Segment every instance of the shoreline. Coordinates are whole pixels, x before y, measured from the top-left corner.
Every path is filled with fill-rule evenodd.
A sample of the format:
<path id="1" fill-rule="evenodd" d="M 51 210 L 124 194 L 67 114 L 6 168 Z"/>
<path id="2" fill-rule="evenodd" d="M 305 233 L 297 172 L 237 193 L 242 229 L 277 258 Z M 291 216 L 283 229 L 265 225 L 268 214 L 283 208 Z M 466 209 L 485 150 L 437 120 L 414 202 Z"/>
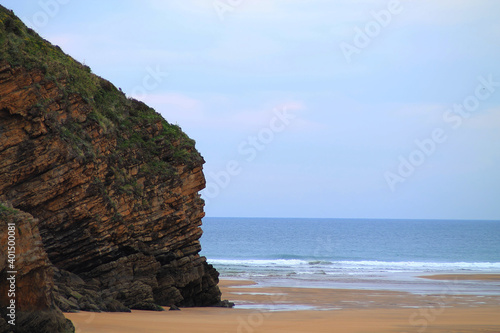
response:
<path id="1" fill-rule="evenodd" d="M 180 311 L 155 312 L 134 310 L 130 313 L 65 313 L 66 317 L 72 320 L 78 332 L 93 333 L 165 332 L 167 326 L 169 332 L 205 332 L 209 333 L 222 332 L 331 332 L 334 326 L 335 332 L 344 333 L 364 332 L 369 333 L 406 332 L 417 332 L 423 329 L 432 333 L 456 331 L 477 332 L 500 332 L 500 296 L 482 295 L 459 295 L 451 290 L 447 293 L 428 295 L 421 295 L 398 291 L 347 289 L 268 287 L 260 286 L 253 281 L 224 279 L 219 282 L 222 293 L 222 297 L 236 303 L 235 308 L 184 308 Z M 446 280 L 455 274 L 432 277 Z M 489 281 L 488 274 L 484 274 L 482 281 Z M 461 278 L 477 278 L 473 276 L 461 275 Z"/>
<path id="2" fill-rule="evenodd" d="M 500 274 L 436 274 L 432 275 L 427 275 L 417 276 L 417 277 L 426 279 L 437 280 L 456 280 L 479 281 L 500 281 Z"/>

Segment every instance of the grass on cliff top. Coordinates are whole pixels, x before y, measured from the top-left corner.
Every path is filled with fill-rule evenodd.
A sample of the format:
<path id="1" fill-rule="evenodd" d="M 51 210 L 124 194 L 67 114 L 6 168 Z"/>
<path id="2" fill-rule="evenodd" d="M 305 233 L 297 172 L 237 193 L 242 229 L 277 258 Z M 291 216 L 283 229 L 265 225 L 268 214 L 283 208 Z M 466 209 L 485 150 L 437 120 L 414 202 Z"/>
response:
<path id="1" fill-rule="evenodd" d="M 58 47 L 41 38 L 36 32 L 26 26 L 10 11 L 0 5 L 0 61 L 7 61 L 11 67 L 22 67 L 28 70 L 41 70 L 45 80 L 54 82 L 63 92 L 62 99 L 68 103 L 68 97 L 75 94 L 80 96 L 92 109 L 87 121 L 93 121 L 101 127 L 106 135 L 114 136 L 117 140 L 119 150 L 115 154 L 121 155 L 141 149 L 142 159 L 148 162 L 146 172 L 171 175 L 174 169 L 171 163 L 193 165 L 200 163 L 202 158 L 194 148 L 195 142 L 191 139 L 176 125 L 170 124 L 153 109 L 141 102 L 128 98 L 110 82 L 92 74 L 91 69 L 67 55 Z M 81 124 L 75 121 L 70 121 L 58 125 L 56 130 L 63 139 L 70 143 L 76 155 L 84 159 L 94 159 L 98 154 L 91 145 L 91 139 L 83 128 L 86 124 Z M 152 138 L 140 132 L 140 128 L 157 123 L 161 122 L 163 130 L 157 137 Z M 170 147 L 172 157 L 166 161 L 159 158 L 159 150 L 164 147 Z M 52 101 L 41 101 L 33 107 L 44 111 Z"/>
<path id="2" fill-rule="evenodd" d="M 100 78 L 91 74 L 90 68 L 81 64 L 67 55 L 57 46 L 51 44 L 42 38 L 33 30 L 27 27 L 10 11 L 0 5 L 0 59 L 6 60 L 12 67 L 20 66 L 28 70 L 39 69 L 48 79 L 68 82 L 68 92 L 74 92 L 80 94 L 85 99 L 89 100 L 96 93 Z"/>

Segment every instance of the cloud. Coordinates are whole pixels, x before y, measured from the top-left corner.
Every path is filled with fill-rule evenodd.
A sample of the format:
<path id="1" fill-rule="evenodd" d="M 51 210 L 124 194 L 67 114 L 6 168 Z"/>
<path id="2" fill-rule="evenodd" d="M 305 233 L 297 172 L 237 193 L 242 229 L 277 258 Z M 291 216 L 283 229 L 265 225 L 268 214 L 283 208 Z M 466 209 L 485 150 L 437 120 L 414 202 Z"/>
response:
<path id="1" fill-rule="evenodd" d="M 251 33 L 245 33 L 240 35 L 231 35 L 218 42 L 211 47 L 207 54 L 210 59 L 216 63 L 220 64 L 222 68 L 232 67 L 245 65 L 244 69 L 248 71 L 262 66 L 262 60 L 265 59 L 269 60 L 272 56 L 282 55 L 282 48 L 279 42 L 268 37 L 259 35 L 255 35 Z"/>
<path id="2" fill-rule="evenodd" d="M 181 109 L 193 111 L 200 111 L 202 107 L 202 103 L 199 101 L 186 95 L 179 93 L 166 93 L 164 94 L 151 94 L 146 96 L 146 100 L 151 103 L 157 105 L 166 105 Z"/>
<path id="3" fill-rule="evenodd" d="M 213 10 L 213 1 L 209 0 L 189 0 L 175 1 L 153 0 L 143 0 L 141 5 L 145 5 L 155 10 L 166 11 L 179 10 L 192 13 L 207 13 Z"/>
<path id="4" fill-rule="evenodd" d="M 456 26 L 457 24 L 479 20 L 484 20 L 487 13 L 495 7 L 500 11 L 499 3 L 495 1 L 475 2 L 467 0 L 442 0 L 438 1 L 430 0 L 422 0 L 410 2 L 402 2 L 405 8 L 403 24 L 409 24 L 443 26 Z"/>
<path id="5" fill-rule="evenodd" d="M 206 114 L 205 107 L 202 101 L 184 94 L 175 92 L 169 93 L 151 93 L 141 97 L 143 101 L 154 108 L 163 115 L 166 120 L 172 123 L 184 124 L 197 123 L 206 123 Z"/>
<path id="6" fill-rule="evenodd" d="M 484 111 L 474 114 L 473 113 L 469 119 L 464 119 L 463 125 L 469 128 L 479 130 L 496 130 L 496 131 L 500 130 L 500 107 L 493 107 L 495 108 L 490 108 Z M 496 132 L 497 135 L 500 136 L 500 132 Z"/>
<path id="7" fill-rule="evenodd" d="M 288 110 L 287 112 L 298 118 L 297 113 L 304 109 L 304 105 L 300 102 L 294 101 L 287 101 L 271 104 L 268 102 L 262 102 L 259 106 L 252 108 L 244 108 L 238 107 L 235 100 L 234 104 L 219 114 L 211 113 L 217 117 L 212 117 L 204 125 L 212 128 L 216 128 L 221 130 L 234 131 L 242 133 L 249 132 L 251 133 L 268 126 L 271 120 L 276 117 L 276 113 L 281 112 L 281 110 Z M 305 124 L 302 120 L 300 123 Z M 212 108 L 216 108 L 215 104 Z"/>
<path id="8" fill-rule="evenodd" d="M 429 126 L 440 124 L 442 121 L 443 114 L 445 113 L 447 106 L 440 104 L 403 104 L 394 108 L 390 115 L 398 118 L 402 121 L 420 125 L 424 125 Z"/>
<path id="9" fill-rule="evenodd" d="M 262 100 L 254 107 L 241 107 L 241 101 L 237 97 L 214 94 L 206 94 L 192 95 L 176 92 L 148 94 L 143 96 L 142 100 L 153 107 L 159 112 L 170 122 L 176 123 L 191 128 L 197 128 L 207 131 L 213 130 L 240 133 L 252 133 L 268 126 L 277 113 L 285 110 L 294 117 L 290 122 L 287 132 L 315 132 L 324 130 L 328 127 L 323 124 L 310 119 L 310 115 L 305 103 L 295 100 L 270 101 Z"/>

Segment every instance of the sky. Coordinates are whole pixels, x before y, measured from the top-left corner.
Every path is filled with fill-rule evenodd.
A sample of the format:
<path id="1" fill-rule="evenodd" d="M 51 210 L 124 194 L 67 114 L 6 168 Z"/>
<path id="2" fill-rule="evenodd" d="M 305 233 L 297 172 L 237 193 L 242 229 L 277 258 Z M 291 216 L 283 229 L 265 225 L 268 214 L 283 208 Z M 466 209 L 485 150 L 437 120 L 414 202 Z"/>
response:
<path id="1" fill-rule="evenodd" d="M 429 0 L 409 1 L 385 0 L 108 0 L 0 0 L 1 4 L 11 9 L 42 36 L 119 87 L 128 95 L 144 101 L 158 111 L 171 123 L 177 124 L 197 142 L 196 146 L 206 160 L 204 169 L 208 187 L 202 192 L 207 216 L 224 217 L 284 217 L 412 219 L 500 219 L 500 1 Z"/>

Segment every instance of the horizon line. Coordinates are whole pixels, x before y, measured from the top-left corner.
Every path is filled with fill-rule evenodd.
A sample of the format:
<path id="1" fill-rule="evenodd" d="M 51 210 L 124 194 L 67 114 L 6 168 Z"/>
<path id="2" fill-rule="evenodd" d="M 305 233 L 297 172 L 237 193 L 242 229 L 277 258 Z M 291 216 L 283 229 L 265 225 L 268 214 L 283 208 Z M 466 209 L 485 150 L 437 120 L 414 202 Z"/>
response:
<path id="1" fill-rule="evenodd" d="M 232 216 L 205 216 L 202 218 L 206 218 L 235 219 L 313 219 L 336 220 L 378 220 L 401 221 L 458 221 L 475 221 L 496 222 L 500 222 L 500 219 L 469 219 L 437 218 L 377 218 L 339 217 L 260 217 L 244 216 L 240 217 Z"/>

